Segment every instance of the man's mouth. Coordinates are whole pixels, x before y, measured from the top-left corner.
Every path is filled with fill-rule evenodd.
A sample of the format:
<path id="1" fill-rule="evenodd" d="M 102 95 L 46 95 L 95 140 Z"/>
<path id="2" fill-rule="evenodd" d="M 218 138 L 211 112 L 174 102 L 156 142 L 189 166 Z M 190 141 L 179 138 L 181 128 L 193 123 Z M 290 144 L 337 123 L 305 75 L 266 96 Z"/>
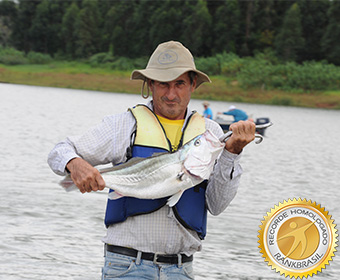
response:
<path id="1" fill-rule="evenodd" d="M 162 101 L 166 104 L 170 106 L 176 105 L 180 103 L 180 100 L 176 99 L 172 100 L 166 99 L 168 98 L 163 98 Z"/>
<path id="2" fill-rule="evenodd" d="M 178 104 L 177 102 L 173 102 L 169 101 L 164 103 L 169 106 L 174 106 Z"/>

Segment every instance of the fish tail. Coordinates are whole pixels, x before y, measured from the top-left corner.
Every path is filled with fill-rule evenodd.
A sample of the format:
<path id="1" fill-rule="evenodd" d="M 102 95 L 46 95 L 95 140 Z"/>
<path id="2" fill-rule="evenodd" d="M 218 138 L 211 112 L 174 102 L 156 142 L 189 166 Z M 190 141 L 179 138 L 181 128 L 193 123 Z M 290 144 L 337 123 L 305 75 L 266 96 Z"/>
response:
<path id="1" fill-rule="evenodd" d="M 78 189 L 76 185 L 74 183 L 69 174 L 68 176 L 67 176 L 62 180 L 58 183 L 68 192 L 71 191 Z"/>
<path id="2" fill-rule="evenodd" d="M 167 201 L 167 205 L 170 207 L 172 207 L 176 205 L 176 204 L 180 199 L 183 193 L 183 191 L 180 191 L 176 193 L 170 197 Z"/>
<path id="3" fill-rule="evenodd" d="M 123 195 L 115 191 L 111 191 L 110 193 L 109 191 L 108 197 L 110 200 L 114 200 L 119 199 L 125 196 L 123 196 Z"/>

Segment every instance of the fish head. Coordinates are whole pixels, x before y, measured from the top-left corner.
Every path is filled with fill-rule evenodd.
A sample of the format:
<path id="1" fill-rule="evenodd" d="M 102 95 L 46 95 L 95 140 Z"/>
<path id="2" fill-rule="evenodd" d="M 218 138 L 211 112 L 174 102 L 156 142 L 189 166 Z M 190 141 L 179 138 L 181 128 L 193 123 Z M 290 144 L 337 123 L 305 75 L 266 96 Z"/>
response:
<path id="1" fill-rule="evenodd" d="M 182 147 L 186 148 L 184 162 L 183 160 L 183 165 L 186 173 L 190 174 L 191 176 L 200 181 L 208 179 L 213 170 L 216 160 L 219 156 L 224 148 L 224 144 L 220 142 L 218 138 L 209 130 L 206 130 L 204 133 L 196 137 L 185 145 Z"/>

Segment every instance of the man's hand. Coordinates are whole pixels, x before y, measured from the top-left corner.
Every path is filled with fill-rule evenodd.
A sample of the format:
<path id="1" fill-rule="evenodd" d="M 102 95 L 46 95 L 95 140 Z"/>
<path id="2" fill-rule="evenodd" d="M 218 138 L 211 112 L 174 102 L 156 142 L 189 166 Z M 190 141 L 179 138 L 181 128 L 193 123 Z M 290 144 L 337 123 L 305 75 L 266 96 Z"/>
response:
<path id="1" fill-rule="evenodd" d="M 241 152 L 246 145 L 255 139 L 255 123 L 251 121 L 239 121 L 239 122 L 231 124 L 229 130 L 233 131 L 232 135 L 226 142 L 225 147 L 228 151 L 232 153 L 237 154 L 241 153 Z"/>
<path id="2" fill-rule="evenodd" d="M 81 158 L 74 158 L 67 163 L 66 167 L 70 172 L 71 178 L 75 184 L 79 189 L 82 193 L 101 190 L 105 189 L 105 183 L 101 175 L 98 170 Z"/>

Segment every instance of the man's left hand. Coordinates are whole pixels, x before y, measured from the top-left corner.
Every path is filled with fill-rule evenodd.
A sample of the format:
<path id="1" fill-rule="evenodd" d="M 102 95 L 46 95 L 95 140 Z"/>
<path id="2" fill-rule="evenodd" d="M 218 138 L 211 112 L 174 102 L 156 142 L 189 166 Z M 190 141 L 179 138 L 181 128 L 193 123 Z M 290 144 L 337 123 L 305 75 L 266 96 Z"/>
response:
<path id="1" fill-rule="evenodd" d="M 225 148 L 230 152 L 236 154 L 240 154 L 245 146 L 249 143 L 253 141 L 255 138 L 255 130 L 256 132 L 255 123 L 252 121 L 241 121 L 231 124 L 229 129 L 233 132 L 230 138 L 226 141 Z"/>

